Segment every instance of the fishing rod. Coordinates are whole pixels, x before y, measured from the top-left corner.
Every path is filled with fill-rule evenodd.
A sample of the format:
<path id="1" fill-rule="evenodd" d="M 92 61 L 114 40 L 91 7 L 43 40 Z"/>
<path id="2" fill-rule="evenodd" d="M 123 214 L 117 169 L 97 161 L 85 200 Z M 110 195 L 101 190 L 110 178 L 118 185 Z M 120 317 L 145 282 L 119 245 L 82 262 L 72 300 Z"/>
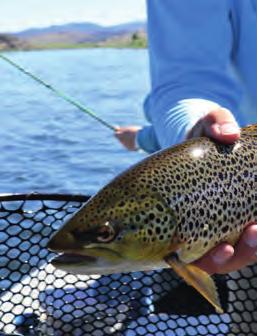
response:
<path id="1" fill-rule="evenodd" d="M 79 102 L 53 87 L 53 86 L 43 80 L 30 72 L 19 65 L 7 57 L 2 54 L 0 54 L 0 58 L 2 59 L 17 69 L 21 72 L 28 76 L 54 93 L 58 96 L 62 98 L 66 101 L 75 106 L 80 110 L 84 112 L 105 126 L 114 131 L 116 130 L 114 126 L 109 123 L 98 116 L 91 110 L 83 105 Z"/>

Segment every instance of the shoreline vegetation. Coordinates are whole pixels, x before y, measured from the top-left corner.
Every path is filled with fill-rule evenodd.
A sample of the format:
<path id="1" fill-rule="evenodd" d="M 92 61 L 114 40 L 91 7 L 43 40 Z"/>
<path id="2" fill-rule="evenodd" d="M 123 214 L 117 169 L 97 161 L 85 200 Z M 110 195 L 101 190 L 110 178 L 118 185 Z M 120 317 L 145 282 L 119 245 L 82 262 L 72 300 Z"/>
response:
<path id="1" fill-rule="evenodd" d="M 61 49 L 103 48 L 125 48 L 142 49 L 147 48 L 147 36 L 145 27 L 145 23 L 140 23 L 136 22 L 111 27 L 104 27 L 89 23 L 78 23 L 59 26 L 55 26 L 44 28 L 35 28 L 16 33 L 0 33 L 0 51 L 19 51 Z"/>

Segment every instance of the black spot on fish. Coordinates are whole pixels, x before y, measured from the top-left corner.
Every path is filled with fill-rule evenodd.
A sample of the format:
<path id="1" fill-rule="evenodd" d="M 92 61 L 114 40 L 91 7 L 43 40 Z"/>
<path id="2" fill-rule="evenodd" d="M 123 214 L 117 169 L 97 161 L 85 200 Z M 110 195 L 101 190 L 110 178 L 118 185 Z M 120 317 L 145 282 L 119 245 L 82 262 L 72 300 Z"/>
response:
<path id="1" fill-rule="evenodd" d="M 159 226 L 155 228 L 156 233 L 158 236 L 161 232 L 161 228 Z"/>
<path id="2" fill-rule="evenodd" d="M 165 211 L 164 210 L 164 209 L 159 203 L 156 205 L 156 209 L 161 212 Z"/>
<path id="3" fill-rule="evenodd" d="M 229 229 L 228 225 L 225 226 L 221 228 L 221 229 L 223 233 L 227 233 Z"/>

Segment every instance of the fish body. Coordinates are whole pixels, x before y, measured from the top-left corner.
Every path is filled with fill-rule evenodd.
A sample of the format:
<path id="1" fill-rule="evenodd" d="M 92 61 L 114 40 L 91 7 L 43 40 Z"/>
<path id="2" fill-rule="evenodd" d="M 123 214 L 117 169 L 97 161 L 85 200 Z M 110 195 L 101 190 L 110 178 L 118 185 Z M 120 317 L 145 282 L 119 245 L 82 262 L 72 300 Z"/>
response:
<path id="1" fill-rule="evenodd" d="M 146 158 L 117 177 L 94 196 L 53 236 L 48 245 L 52 251 L 64 253 L 51 262 L 57 267 L 80 274 L 103 274 L 171 267 L 188 283 L 196 288 L 218 311 L 222 312 L 214 282 L 208 274 L 191 264 L 221 242 L 236 243 L 246 225 L 257 220 L 257 124 L 242 129 L 240 139 L 234 145 L 223 145 L 204 137 L 190 140 L 171 148 L 160 151 Z"/>

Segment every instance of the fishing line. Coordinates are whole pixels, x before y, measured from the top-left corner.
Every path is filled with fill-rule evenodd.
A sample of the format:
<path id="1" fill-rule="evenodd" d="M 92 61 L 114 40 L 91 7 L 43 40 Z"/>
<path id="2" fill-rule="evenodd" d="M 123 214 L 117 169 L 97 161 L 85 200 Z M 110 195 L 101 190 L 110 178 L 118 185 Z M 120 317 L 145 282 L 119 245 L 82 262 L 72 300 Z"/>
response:
<path id="1" fill-rule="evenodd" d="M 79 102 L 60 91 L 55 88 L 51 85 L 38 77 L 11 60 L 7 57 L 1 54 L 0 53 L 0 58 L 1 58 L 17 69 L 21 72 L 28 76 L 54 93 L 58 96 L 62 98 L 66 101 L 75 106 L 80 110 L 84 112 L 105 126 L 114 131 L 116 130 L 115 127 L 110 124 L 98 116 L 91 110 L 83 105 Z"/>

